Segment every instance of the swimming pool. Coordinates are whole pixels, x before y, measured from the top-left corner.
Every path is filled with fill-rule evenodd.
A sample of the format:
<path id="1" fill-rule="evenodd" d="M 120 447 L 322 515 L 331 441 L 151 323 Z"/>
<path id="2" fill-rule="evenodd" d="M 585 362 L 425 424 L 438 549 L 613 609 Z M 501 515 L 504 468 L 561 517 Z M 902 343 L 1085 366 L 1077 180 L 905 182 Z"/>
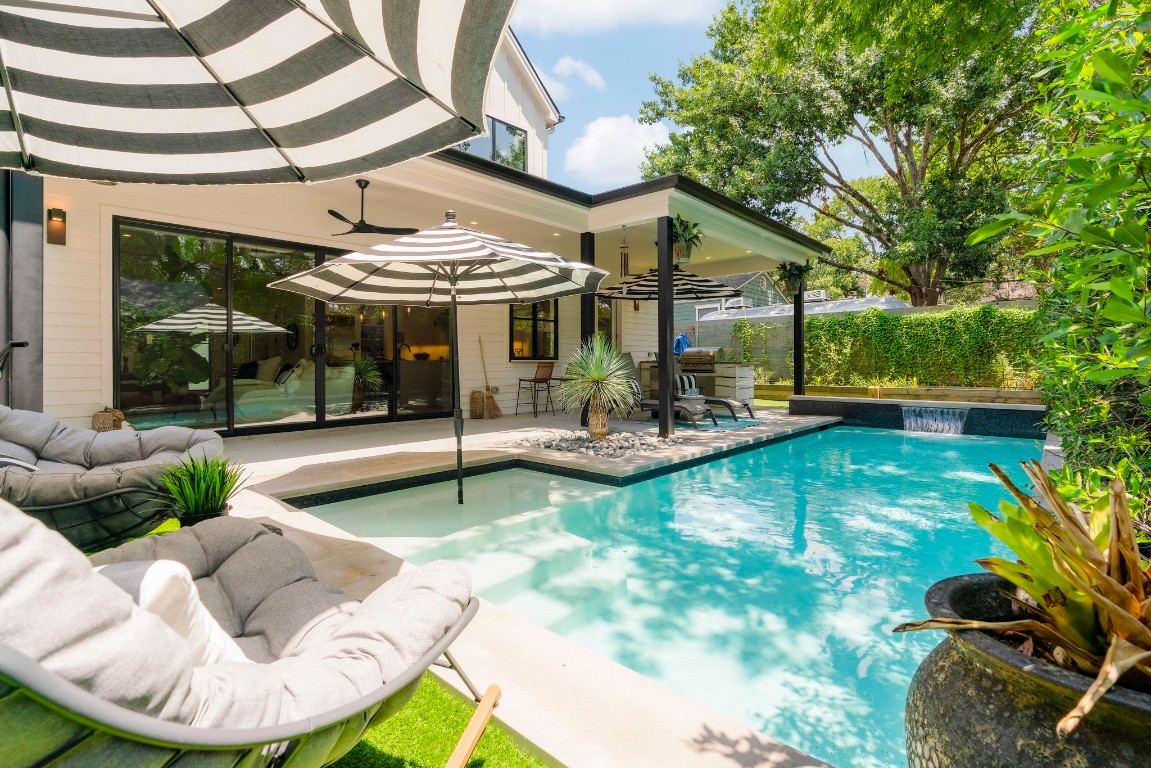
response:
<path id="1" fill-rule="evenodd" d="M 974 558 L 1006 553 L 969 519 L 968 500 L 993 509 L 1003 494 L 986 466 L 991 461 L 1017 471 L 1019 461 L 1040 455 L 1036 441 L 838 427 L 619 489 L 516 469 L 468 479 L 468 504 L 454 504 L 454 484 L 446 483 L 310 508 L 311 513 L 417 563 L 444 557 L 464 562 L 472 571 L 477 592 L 517 613 L 840 768 L 885 768 L 905 764 L 902 716 L 907 686 L 919 662 L 941 638 L 933 633 L 892 636 L 892 625 L 924 616 L 923 595 L 928 585 L 945 576 L 978 570 Z"/>

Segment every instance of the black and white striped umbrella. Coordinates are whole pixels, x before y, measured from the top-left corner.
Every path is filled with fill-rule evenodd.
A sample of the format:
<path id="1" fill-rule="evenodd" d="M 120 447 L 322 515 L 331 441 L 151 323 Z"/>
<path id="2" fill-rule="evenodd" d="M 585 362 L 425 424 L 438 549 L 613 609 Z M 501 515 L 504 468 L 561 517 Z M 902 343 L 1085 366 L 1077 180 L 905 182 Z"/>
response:
<path id="1" fill-rule="evenodd" d="M 170 332 L 192 334 L 219 332 L 223 333 L 228 331 L 226 308 L 210 302 L 134 329 L 133 332 Z M 257 317 L 233 310 L 232 333 L 289 333 L 286 329 L 267 322 Z"/>
<path id="2" fill-rule="evenodd" d="M 350 253 L 268 285 L 329 302 L 359 304 L 447 305 L 449 309 L 449 331 L 457 463 L 457 501 L 463 505 L 463 466 L 462 451 L 463 417 L 461 406 L 457 324 L 457 305 L 535 302 L 595 291 L 608 272 L 482 232 L 458 226 L 453 212 L 448 210 L 445 223 L 373 248 L 371 253 Z"/>
<path id="3" fill-rule="evenodd" d="M 456 224 L 453 213 L 449 211 L 447 223 L 373 247 L 371 253 L 348 253 L 316 267 L 272 283 L 269 287 L 284 289 L 329 302 L 356 304 L 442 305 L 453 304 L 527 303 L 595 291 L 608 272 Z"/>
<path id="4" fill-rule="evenodd" d="M 128 182 L 225 184 L 321 181 L 362 173 L 447 147 L 477 134 L 484 123 L 483 102 L 488 73 L 515 0 L 411 0 L 400 4 L 383 0 L 74 0 L 0 0 L 0 70 L 7 99 L 0 101 L 0 166 L 65 177 Z"/>
<path id="5" fill-rule="evenodd" d="M 673 301 L 691 301 L 739 297 L 740 291 L 713 280 L 684 271 L 677 264 L 673 269 Z M 659 288 L 658 270 L 653 269 L 647 273 L 630 277 L 618 284 L 600 293 L 602 297 L 615 300 L 657 300 Z"/>

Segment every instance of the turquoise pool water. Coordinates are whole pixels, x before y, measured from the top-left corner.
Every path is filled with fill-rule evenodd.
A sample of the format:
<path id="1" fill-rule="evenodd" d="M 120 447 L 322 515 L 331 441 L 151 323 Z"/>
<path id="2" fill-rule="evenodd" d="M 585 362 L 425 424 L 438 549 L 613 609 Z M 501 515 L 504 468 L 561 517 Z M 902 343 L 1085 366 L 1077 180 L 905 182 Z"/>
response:
<path id="1" fill-rule="evenodd" d="M 926 434 L 839 427 L 620 489 L 520 470 L 508 471 L 467 479 L 465 507 L 454 504 L 454 484 L 447 483 L 311 508 L 310 512 L 417 563 L 447 556 L 469 565 L 479 593 L 590 648 L 840 768 L 886 768 L 905 765 L 902 714 L 907 687 L 917 664 L 941 638 L 934 633 L 894 636 L 891 626 L 924 615 L 923 595 L 928 585 L 945 576 L 978 570 L 973 559 L 1003 552 L 971 520 L 965 506 L 973 499 L 993 509 L 1003 494 L 986 466 L 991 461 L 1010 468 L 1019 480 L 1018 461 L 1039 456 L 1035 441 Z"/>

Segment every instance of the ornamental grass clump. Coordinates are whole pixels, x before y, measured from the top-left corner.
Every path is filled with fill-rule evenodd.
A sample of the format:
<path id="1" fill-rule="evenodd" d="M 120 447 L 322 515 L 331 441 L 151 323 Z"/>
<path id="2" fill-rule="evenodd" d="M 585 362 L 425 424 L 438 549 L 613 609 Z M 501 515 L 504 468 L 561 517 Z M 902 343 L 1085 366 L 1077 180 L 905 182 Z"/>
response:
<path id="1" fill-rule="evenodd" d="M 1010 621 L 987 621 L 940 618 L 900 625 L 896 632 L 927 629 L 972 630 L 1021 634 L 1028 638 L 1019 649 L 1045 660 L 1096 678 L 1075 707 L 1059 721 L 1056 730 L 1060 737 L 1068 735 L 1122 676 L 1127 687 L 1151 691 L 1151 573 L 1140 556 L 1123 481 L 1111 479 L 1106 496 L 1082 509 L 1066 500 L 1036 461 L 1022 465 L 1050 510 L 1022 491 L 995 464 L 990 467 L 1019 503 L 1001 502 L 1002 519 L 974 503 L 969 507 L 977 523 L 1018 555 L 1018 563 L 996 557 L 978 561 L 981 566 L 1012 583 L 1030 597 L 1025 606 L 1034 617 Z"/>
<path id="2" fill-rule="evenodd" d="M 159 477 L 168 489 L 176 509 L 177 516 L 181 521 L 200 520 L 224 514 L 229 499 L 236 493 L 238 485 L 245 475 L 241 465 L 235 464 L 223 456 L 199 457 L 192 456 L 167 466 Z"/>
<path id="3" fill-rule="evenodd" d="M 627 415 L 637 404 L 637 391 L 631 363 L 604 337 L 598 335 L 583 343 L 573 355 L 565 370 L 565 380 L 557 390 L 556 400 L 564 410 L 579 410 L 588 404 L 588 435 L 602 442 L 608 435 L 608 414 Z"/>

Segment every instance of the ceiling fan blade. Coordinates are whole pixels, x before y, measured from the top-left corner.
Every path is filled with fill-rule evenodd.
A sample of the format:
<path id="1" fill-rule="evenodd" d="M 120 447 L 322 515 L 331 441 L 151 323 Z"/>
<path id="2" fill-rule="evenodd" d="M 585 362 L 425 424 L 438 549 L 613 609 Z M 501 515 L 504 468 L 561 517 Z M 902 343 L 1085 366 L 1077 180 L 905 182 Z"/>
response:
<path id="1" fill-rule="evenodd" d="M 413 235 L 420 231 L 416 228 L 391 227 L 368 225 L 360 231 L 368 233 L 390 235 Z"/>
<path id="2" fill-rule="evenodd" d="M 350 225 L 354 226 L 355 222 L 354 222 L 338 212 L 330 208 L 327 212 L 333 217 Z"/>
<path id="3" fill-rule="evenodd" d="M 353 228 L 347 231 L 339 233 L 333 233 L 332 237 L 333 236 L 340 236 L 358 233 L 357 229 L 353 227 Z"/>

